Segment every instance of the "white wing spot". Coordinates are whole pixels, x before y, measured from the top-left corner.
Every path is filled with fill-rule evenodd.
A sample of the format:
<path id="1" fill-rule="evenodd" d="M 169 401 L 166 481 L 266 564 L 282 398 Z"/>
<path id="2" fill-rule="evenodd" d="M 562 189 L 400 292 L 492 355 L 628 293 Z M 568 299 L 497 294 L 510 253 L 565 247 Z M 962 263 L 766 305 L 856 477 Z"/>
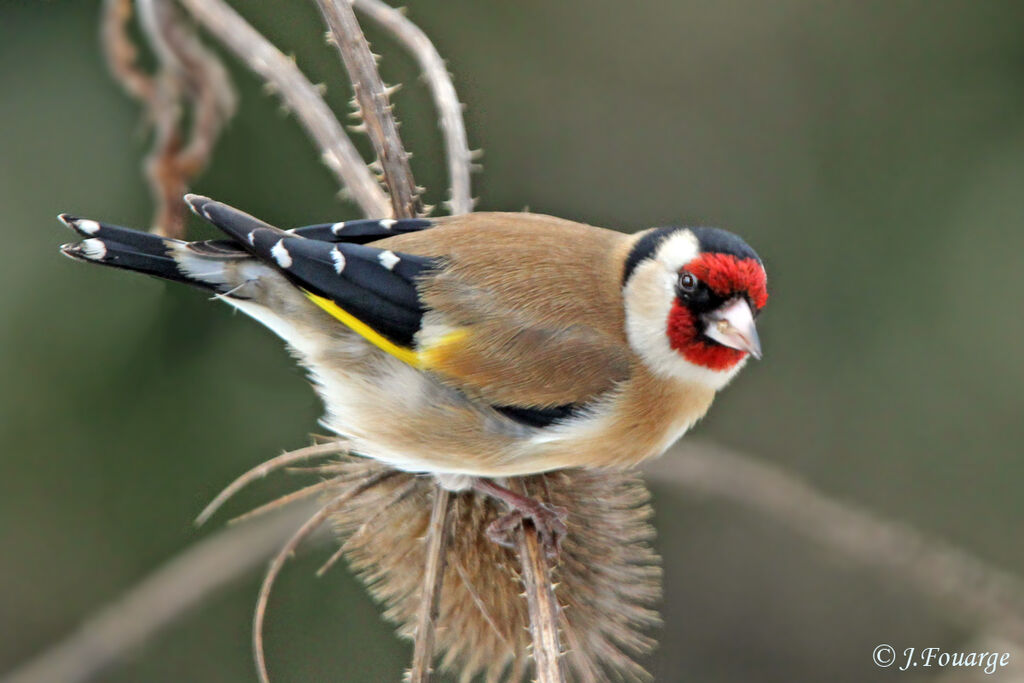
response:
<path id="1" fill-rule="evenodd" d="M 386 230 L 390 230 L 397 221 L 393 219 L 382 219 L 378 221 L 380 226 Z"/>
<path id="2" fill-rule="evenodd" d="M 346 260 L 344 255 L 336 246 L 330 253 L 336 272 L 341 275 L 346 265 Z"/>
<path id="3" fill-rule="evenodd" d="M 278 265 L 283 268 L 290 268 L 293 262 L 291 256 L 287 250 L 283 243 L 283 239 L 281 239 L 271 248 L 271 253 Z"/>
<path id="4" fill-rule="evenodd" d="M 254 242 L 255 230 L 248 232 L 247 238 L 250 244 L 250 245 L 254 245 Z"/>
<path id="5" fill-rule="evenodd" d="M 334 223 L 331 227 L 331 232 L 336 235 L 340 235 L 341 232 L 345 227 L 346 222 L 343 221 Z"/>
<path id="6" fill-rule="evenodd" d="M 81 244 L 81 249 L 85 257 L 94 260 L 102 260 L 106 257 L 107 249 L 105 244 L 102 240 L 94 238 L 83 240 Z"/>
<path id="7" fill-rule="evenodd" d="M 100 226 L 98 222 L 93 220 L 81 220 L 77 222 L 77 227 L 80 231 L 90 235 L 94 235 L 100 230 Z"/>
<path id="8" fill-rule="evenodd" d="M 389 270 L 393 270 L 396 265 L 400 262 L 400 258 L 391 251 L 389 250 L 385 250 L 378 255 L 378 259 L 382 266 Z"/>

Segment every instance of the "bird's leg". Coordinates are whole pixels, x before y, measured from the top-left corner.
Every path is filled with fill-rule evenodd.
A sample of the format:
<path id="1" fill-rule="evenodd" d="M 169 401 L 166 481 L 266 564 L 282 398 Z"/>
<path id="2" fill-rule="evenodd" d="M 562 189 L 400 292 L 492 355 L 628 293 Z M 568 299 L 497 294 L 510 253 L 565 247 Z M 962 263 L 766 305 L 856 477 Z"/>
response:
<path id="1" fill-rule="evenodd" d="M 537 531 L 549 556 L 557 557 L 560 550 L 561 540 L 567 532 L 565 521 L 568 513 L 565 508 L 554 506 L 520 494 L 496 483 L 492 480 L 482 478 L 474 480 L 474 488 L 478 491 L 506 503 L 513 510 L 493 521 L 487 528 L 488 539 L 505 547 L 514 548 L 515 544 L 512 534 L 513 530 L 525 522 L 530 522 Z"/>

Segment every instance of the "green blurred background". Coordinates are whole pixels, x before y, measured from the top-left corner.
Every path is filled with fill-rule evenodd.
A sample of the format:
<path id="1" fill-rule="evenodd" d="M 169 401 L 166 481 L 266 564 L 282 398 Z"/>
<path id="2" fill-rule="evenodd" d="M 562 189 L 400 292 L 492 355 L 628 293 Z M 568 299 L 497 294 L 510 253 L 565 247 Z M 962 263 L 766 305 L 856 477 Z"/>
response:
<path id="1" fill-rule="evenodd" d="M 1024 574 L 1022 475 L 1024 338 L 1024 5 L 1019 2 L 756 2 L 499 2 L 410 0 L 411 17 L 431 35 L 454 71 L 473 146 L 485 148 L 484 173 L 475 178 L 481 209 L 538 211 L 626 230 L 685 222 L 725 225 L 747 237 L 768 263 L 773 299 L 760 324 L 766 359 L 749 367 L 695 432 L 797 472 L 825 491 L 953 542 L 1000 567 Z M 235 475 L 282 449 L 304 445 L 320 410 L 312 392 L 275 337 L 195 291 L 63 260 L 55 247 L 71 237 L 53 218 L 60 211 L 146 227 L 152 207 L 138 167 L 148 145 L 137 110 L 107 74 L 97 45 L 98 1 L 0 2 L 0 673 L 42 649 L 209 530 L 195 531 L 190 520 Z M 651 665 L 658 681 L 864 681 L 886 678 L 869 660 L 874 645 L 963 647 L 970 636 L 908 586 L 854 567 L 766 521 L 718 502 L 658 489 L 659 546 L 666 559 L 666 623 Z M 409 656 L 358 583 L 343 568 L 315 581 L 323 550 L 300 555 L 279 582 L 267 629 L 268 653 L 277 681 L 397 681 Z M 229 56 L 242 105 L 195 189 L 287 226 L 354 217 L 294 120 Z M 255 575 L 220 594 L 102 678 L 106 681 L 253 681 L 248 623 L 258 579 Z M 330 102 L 343 114 L 349 93 L 311 1 L 237 0 L 234 5 L 328 89 Z M 386 80 L 407 84 L 395 99 L 418 179 L 438 202 L 445 184 L 434 114 L 412 63 L 384 38 L 370 31 Z M 287 484 L 274 478 L 231 506 L 236 512 Z"/>

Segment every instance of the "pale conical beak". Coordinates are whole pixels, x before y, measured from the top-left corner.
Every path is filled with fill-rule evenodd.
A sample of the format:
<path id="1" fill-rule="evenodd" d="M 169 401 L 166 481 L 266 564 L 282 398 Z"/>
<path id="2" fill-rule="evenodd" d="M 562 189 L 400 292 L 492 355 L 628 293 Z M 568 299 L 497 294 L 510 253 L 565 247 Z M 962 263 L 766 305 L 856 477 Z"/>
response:
<path id="1" fill-rule="evenodd" d="M 750 306 L 745 298 L 740 297 L 730 300 L 717 309 L 704 315 L 707 326 L 705 332 L 706 336 L 723 345 L 746 352 L 759 360 L 762 356 L 760 343 Z"/>

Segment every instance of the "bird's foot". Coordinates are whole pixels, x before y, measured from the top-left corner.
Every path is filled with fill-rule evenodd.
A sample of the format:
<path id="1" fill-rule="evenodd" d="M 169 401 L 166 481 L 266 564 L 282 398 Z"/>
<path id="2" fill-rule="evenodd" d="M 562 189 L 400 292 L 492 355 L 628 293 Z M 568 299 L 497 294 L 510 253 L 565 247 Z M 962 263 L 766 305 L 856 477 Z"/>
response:
<path id="1" fill-rule="evenodd" d="M 565 508 L 544 503 L 537 500 L 517 493 L 488 480 L 480 479 L 476 485 L 477 489 L 503 501 L 511 507 L 511 511 L 495 520 L 487 527 L 486 533 L 490 540 L 504 547 L 516 548 L 516 530 L 528 523 L 536 530 L 546 554 L 552 558 L 557 558 L 560 552 L 562 540 L 567 532 L 566 520 L 569 514 Z"/>

